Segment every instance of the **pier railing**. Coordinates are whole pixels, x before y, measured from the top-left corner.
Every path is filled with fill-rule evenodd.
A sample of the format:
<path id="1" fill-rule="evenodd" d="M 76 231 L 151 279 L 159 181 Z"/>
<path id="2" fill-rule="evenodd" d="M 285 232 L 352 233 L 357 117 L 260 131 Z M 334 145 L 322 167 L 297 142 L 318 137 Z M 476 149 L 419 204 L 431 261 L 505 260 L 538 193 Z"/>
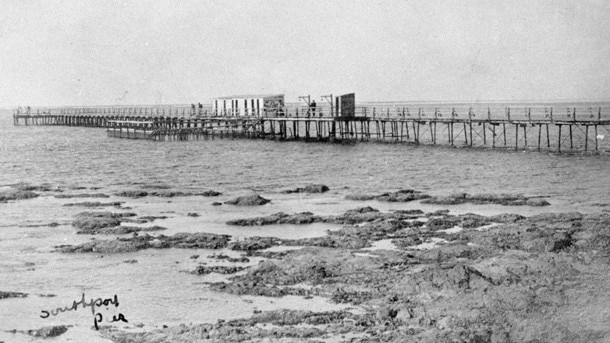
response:
<path id="1" fill-rule="evenodd" d="M 490 106 L 429 106 L 411 107 L 395 106 L 359 106 L 354 109 L 353 116 L 339 116 L 327 106 L 320 106 L 315 109 L 305 106 L 286 106 L 282 115 L 266 116 L 226 116 L 222 114 L 209 112 L 204 108 L 188 106 L 164 107 L 155 106 L 141 107 L 54 108 L 30 110 L 28 115 L 17 108 L 14 112 L 14 124 L 82 126 L 106 128 L 110 137 L 158 140 L 182 140 L 227 137 L 266 138 L 284 140 L 329 141 L 357 140 L 366 141 L 401 142 L 422 144 L 519 149 L 534 149 L 552 151 L 585 151 L 610 152 L 610 106 L 573 106 L 559 107 L 537 106 L 494 107 Z"/>

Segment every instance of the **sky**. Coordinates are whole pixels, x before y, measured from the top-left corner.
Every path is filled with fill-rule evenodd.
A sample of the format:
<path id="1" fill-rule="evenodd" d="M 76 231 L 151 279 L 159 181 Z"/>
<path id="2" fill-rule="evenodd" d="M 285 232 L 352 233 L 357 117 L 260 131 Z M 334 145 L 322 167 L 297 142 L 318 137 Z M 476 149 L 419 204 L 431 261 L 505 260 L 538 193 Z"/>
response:
<path id="1" fill-rule="evenodd" d="M 357 101 L 425 101 L 610 100 L 610 2 L 602 0 L 554 1 L 437 0 L 361 1 L 354 0 L 310 1 L 297 0 L 165 1 L 1 0 L 0 5 L 0 107 L 21 106 L 206 103 L 215 97 L 237 94 L 285 94 L 287 102 L 298 102 L 298 96 L 310 95 L 317 100 L 321 95 L 355 93 Z"/>

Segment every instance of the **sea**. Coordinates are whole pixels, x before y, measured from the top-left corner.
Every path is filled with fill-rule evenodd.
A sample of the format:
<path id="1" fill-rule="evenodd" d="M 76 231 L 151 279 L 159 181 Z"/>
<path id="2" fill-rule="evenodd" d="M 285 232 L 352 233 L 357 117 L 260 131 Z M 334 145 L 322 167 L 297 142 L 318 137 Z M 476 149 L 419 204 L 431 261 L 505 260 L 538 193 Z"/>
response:
<path id="1" fill-rule="evenodd" d="M 278 212 L 293 213 L 307 211 L 322 215 L 338 214 L 357 207 L 370 206 L 383 211 L 418 208 L 427 211 L 447 208 L 453 213 L 477 213 L 481 214 L 518 213 L 526 215 L 548 212 L 610 212 L 610 154 L 570 154 L 524 150 L 503 150 L 370 142 L 335 144 L 314 142 L 235 139 L 159 142 L 108 138 L 104 129 L 96 128 L 51 126 L 13 126 L 12 110 L 0 110 L 0 190 L 19 183 L 51 186 L 55 192 L 41 192 L 38 198 L 0 203 L 0 290 L 27 293 L 28 297 L 0 299 L 0 342 L 35 342 L 44 340 L 24 333 L 28 330 L 54 325 L 69 325 L 68 331 L 54 341 L 108 342 L 94 328 L 95 317 L 89 307 L 42 318 L 45 311 L 70 306 L 84 295 L 87 300 L 117 297 L 119 304 L 99 309 L 106 325 L 133 332 L 189 323 L 207 323 L 251 316 L 253 312 L 281 308 L 327 310 L 348 307 L 330 303 L 324 298 L 305 299 L 298 297 L 271 298 L 222 294 L 211 291 L 206 283 L 226 280 L 226 276 L 215 274 L 202 276 L 189 273 L 201 264 L 227 264 L 206 256 L 221 253 L 237 257 L 239 252 L 224 250 L 152 249 L 123 254 L 65 254 L 55 251 L 57 245 L 86 243 L 93 239 L 112 239 L 116 237 L 78 235 L 71 223 L 77 213 L 93 209 L 63 205 L 83 201 L 123 201 L 122 209 L 105 208 L 93 210 L 136 213 L 140 216 L 167 216 L 152 223 L 168 228 L 162 234 L 169 235 L 180 232 L 203 232 L 227 234 L 238 240 L 251 236 L 271 236 L 283 238 L 317 237 L 338 226 L 330 224 L 295 225 L 274 225 L 266 227 L 234 227 L 224 224 L 227 220 L 267 215 Z M 543 197 L 552 205 L 540 208 L 493 205 L 467 205 L 441 206 L 407 203 L 358 202 L 344 199 L 349 194 L 377 194 L 411 188 L 433 195 L 446 195 L 457 192 L 498 194 L 503 193 Z M 147 197 L 134 199 L 116 196 L 120 191 L 157 188 L 188 192 L 214 190 L 223 193 L 218 197 Z M 253 193 L 269 198 L 272 203 L 254 208 L 239 208 L 228 205 L 212 206 L 212 202 L 223 202 L 235 197 Z M 321 194 L 287 194 L 283 191 L 313 183 L 327 185 L 331 191 Z M 110 199 L 61 199 L 54 194 L 105 193 Z M 121 314 L 128 322 L 108 320 Z M 262 260 L 253 257 L 248 265 L 256 265 Z M 596 108 L 600 104 L 592 103 L 583 107 Z"/>

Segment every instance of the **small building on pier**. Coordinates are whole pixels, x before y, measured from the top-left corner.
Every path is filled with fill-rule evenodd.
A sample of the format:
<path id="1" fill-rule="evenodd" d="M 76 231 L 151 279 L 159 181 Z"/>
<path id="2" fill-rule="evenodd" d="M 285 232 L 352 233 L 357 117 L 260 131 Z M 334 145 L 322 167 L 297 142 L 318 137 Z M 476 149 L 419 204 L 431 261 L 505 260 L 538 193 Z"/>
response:
<path id="1" fill-rule="evenodd" d="M 284 100 L 284 94 L 276 94 L 274 95 L 239 95 L 219 97 L 212 100 L 212 112 L 218 116 L 246 116 L 269 117 L 274 117 L 284 112 L 285 103 Z"/>

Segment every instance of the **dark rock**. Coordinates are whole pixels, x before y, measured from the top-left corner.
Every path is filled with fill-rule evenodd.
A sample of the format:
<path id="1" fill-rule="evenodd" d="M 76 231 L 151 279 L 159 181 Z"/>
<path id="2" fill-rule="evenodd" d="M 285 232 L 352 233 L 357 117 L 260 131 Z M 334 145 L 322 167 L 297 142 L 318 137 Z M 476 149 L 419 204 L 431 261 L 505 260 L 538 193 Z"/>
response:
<path id="1" fill-rule="evenodd" d="M 129 217 L 137 215 L 134 213 L 124 213 L 102 212 L 83 212 L 76 215 L 76 219 L 73 221 L 72 225 L 82 231 L 89 231 L 94 232 L 104 228 L 113 227 L 117 226 L 121 224 L 121 218 Z"/>
<path id="2" fill-rule="evenodd" d="M 328 191 L 329 190 L 328 186 L 320 184 L 309 184 L 302 188 L 295 188 L 297 189 L 283 191 L 283 193 L 288 193 L 286 194 L 295 193 L 323 193 Z"/>
<path id="3" fill-rule="evenodd" d="M 154 183 L 156 184 L 143 184 L 139 185 L 140 188 L 145 189 L 171 189 L 172 187 L 173 186 L 162 184 L 158 184 Z"/>
<path id="4" fill-rule="evenodd" d="M 143 224 L 141 223 L 146 223 L 154 221 L 158 219 L 166 219 L 169 217 L 165 216 L 140 216 L 142 217 L 134 218 L 123 218 L 122 220 L 123 222 L 136 223 Z"/>
<path id="5" fill-rule="evenodd" d="M 77 203 L 69 203 L 62 205 L 65 206 L 70 207 L 74 206 L 85 207 L 102 207 L 109 206 L 120 207 L 125 202 L 104 202 L 106 203 L 100 202 L 81 202 Z"/>
<path id="6" fill-rule="evenodd" d="M 361 194 L 352 194 L 346 196 L 345 199 L 349 200 L 362 201 L 366 201 L 373 200 L 377 198 L 377 195 Z"/>
<path id="7" fill-rule="evenodd" d="M 503 223 L 514 223 L 524 219 L 525 217 L 521 215 L 517 214 L 508 213 L 506 214 L 502 214 L 489 217 L 489 218 L 492 222 Z"/>
<path id="8" fill-rule="evenodd" d="M 482 204 L 498 204 L 508 206 L 521 206 L 525 205 L 534 206 L 545 206 L 550 204 L 546 200 L 532 197 L 531 199 L 520 194 L 515 195 L 507 194 L 480 194 L 472 195 L 465 193 L 458 193 L 447 196 L 439 196 L 430 198 L 422 201 L 421 203 L 443 205 L 451 205 L 467 203 Z"/>
<path id="9" fill-rule="evenodd" d="M 311 246 L 335 248 L 360 249 L 371 246 L 367 239 L 355 236 L 339 236 L 333 235 L 331 236 L 326 236 L 310 238 L 306 238 L 291 240 L 287 240 L 283 241 L 283 244 L 291 246 Z"/>
<path id="10" fill-rule="evenodd" d="M 213 197 L 221 195 L 222 193 L 212 190 L 208 190 L 198 194 L 207 197 Z"/>
<path id="11" fill-rule="evenodd" d="M 198 217 L 201 216 L 197 213 L 193 213 L 189 212 L 187 215 L 187 216 L 192 217 Z"/>
<path id="12" fill-rule="evenodd" d="M 250 195 L 242 196 L 241 196 L 225 202 L 225 204 L 229 204 L 239 206 L 258 206 L 263 205 L 270 202 L 270 200 L 264 198 L 259 195 L 255 194 Z"/>
<path id="13" fill-rule="evenodd" d="M 27 293 L 15 292 L 0 291 L 0 299 L 13 298 L 23 298 L 28 296 L 28 294 Z"/>
<path id="14" fill-rule="evenodd" d="M 246 226 L 259 226 L 277 224 L 293 224 L 297 225 L 302 224 L 308 224 L 316 222 L 320 222 L 324 220 L 322 217 L 316 216 L 309 212 L 304 212 L 296 214 L 290 215 L 281 212 L 265 217 L 259 217 L 244 219 L 231 220 L 226 222 L 227 225 Z"/>
<path id="15" fill-rule="evenodd" d="M 429 195 L 421 193 L 421 192 L 409 189 L 405 190 L 400 190 L 396 192 L 387 193 L 377 196 L 377 201 L 396 202 L 408 202 L 416 200 L 425 199 L 430 197 Z"/>
<path id="16" fill-rule="evenodd" d="M 188 196 L 192 196 L 193 194 L 191 193 L 178 191 L 168 190 L 156 190 L 158 191 L 153 191 L 148 193 L 148 195 L 152 196 L 163 197 L 173 197 Z"/>
<path id="17" fill-rule="evenodd" d="M 10 188 L 12 189 L 5 190 L 0 192 L 0 202 L 6 202 L 10 200 L 19 200 L 35 198 L 39 196 L 39 194 L 29 190 L 22 190 L 16 189 Z"/>
<path id="18" fill-rule="evenodd" d="M 364 201 L 371 200 L 375 199 L 379 201 L 392 202 L 409 202 L 411 201 L 429 198 L 430 196 L 422 193 L 418 191 L 410 189 L 406 189 L 404 190 L 400 190 L 395 192 L 385 193 L 379 195 L 361 194 L 354 194 L 346 196 L 346 200 L 353 200 Z"/>
<path id="19" fill-rule="evenodd" d="M 115 240 L 98 240 L 74 246 L 72 245 L 62 245 L 54 247 L 59 251 L 66 253 L 82 253 L 86 252 L 105 253 L 111 253 L 132 252 L 144 249 L 154 248 L 155 249 L 175 248 L 196 249 L 218 249 L 227 247 L 230 236 L 205 233 L 178 233 L 172 236 L 159 235 L 155 237 L 147 234 L 128 238 L 118 238 Z"/>
<path id="20" fill-rule="evenodd" d="M 62 199 L 73 198 L 109 198 L 109 196 L 105 194 L 101 193 L 85 193 L 81 194 L 60 194 L 53 196 L 56 198 Z"/>
<path id="21" fill-rule="evenodd" d="M 124 263 L 133 264 L 138 262 L 137 260 L 133 259 L 129 260 L 125 260 L 123 261 Z"/>
<path id="22" fill-rule="evenodd" d="M 82 217 L 77 219 L 73 221 L 72 225 L 77 228 L 81 229 L 81 232 L 95 232 L 101 229 L 109 227 L 114 227 L 120 225 L 121 221 L 119 218 L 107 217 Z"/>
<path id="23" fill-rule="evenodd" d="M 149 195 L 150 194 L 146 191 L 142 190 L 125 190 L 115 194 L 117 196 L 125 197 L 136 198 L 145 197 Z"/>
<path id="24" fill-rule="evenodd" d="M 42 338 L 55 337 L 60 336 L 68 330 L 68 327 L 64 325 L 61 325 L 57 326 L 50 326 L 35 330 L 28 330 L 27 333 L 28 334 L 35 337 L 44 337 Z"/>
<path id="25" fill-rule="evenodd" d="M 242 271 L 246 269 L 246 267 L 232 266 L 199 266 L 191 273 L 199 275 L 204 275 L 212 273 L 225 274 L 234 274 L 238 272 Z"/>
<path id="26" fill-rule="evenodd" d="M 546 206 L 550 205 L 550 203 L 544 199 L 536 198 L 529 198 L 531 199 L 527 199 L 525 205 L 529 206 L 538 207 L 542 206 Z"/>
<path id="27" fill-rule="evenodd" d="M 57 191 L 61 192 L 62 190 L 57 187 L 53 188 L 51 184 L 32 185 L 24 183 L 19 183 L 21 184 L 13 185 L 12 188 L 22 191 L 37 191 L 44 192 Z"/>
<path id="28" fill-rule="evenodd" d="M 281 241 L 279 239 L 272 237 L 258 237 L 249 237 L 242 240 L 230 242 L 227 247 L 232 250 L 249 251 L 266 249 L 276 245 L 279 245 Z"/>
<path id="29" fill-rule="evenodd" d="M 234 263 L 236 262 L 243 263 L 247 263 L 251 261 L 247 257 L 243 256 L 237 258 L 233 258 L 225 254 L 220 253 L 222 254 L 216 254 L 207 256 L 207 258 L 214 259 L 223 260 L 227 260 L 225 261 L 230 262 Z"/>
<path id="30" fill-rule="evenodd" d="M 219 202 L 214 202 L 213 201 L 212 206 L 220 206 L 223 204 Z"/>
<path id="31" fill-rule="evenodd" d="M 96 234 L 117 235 L 121 235 L 139 232 L 143 232 L 156 231 L 166 230 L 167 228 L 160 226 L 156 226 L 148 227 L 122 226 L 110 227 L 92 230 L 87 230 L 77 231 L 77 234 Z"/>

